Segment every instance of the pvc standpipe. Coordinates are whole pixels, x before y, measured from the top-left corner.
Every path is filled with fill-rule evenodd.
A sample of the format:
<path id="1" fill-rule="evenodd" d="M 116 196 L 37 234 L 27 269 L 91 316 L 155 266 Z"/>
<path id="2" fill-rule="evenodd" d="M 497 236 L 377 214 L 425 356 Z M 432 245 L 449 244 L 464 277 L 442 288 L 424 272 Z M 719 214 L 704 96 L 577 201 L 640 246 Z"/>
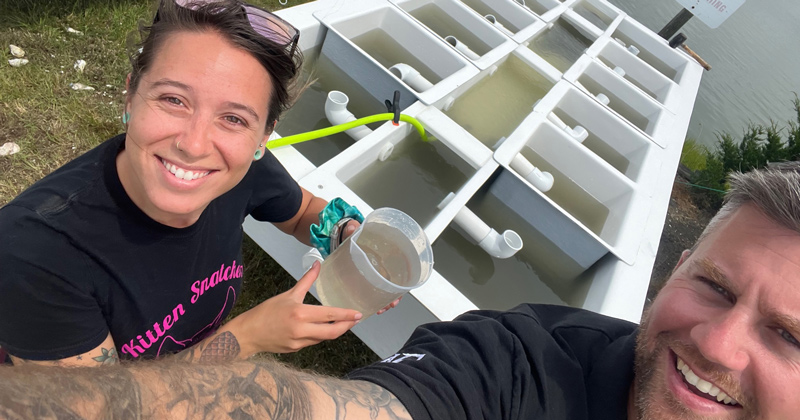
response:
<path id="1" fill-rule="evenodd" d="M 347 109 L 349 98 L 345 93 L 333 90 L 328 93 L 324 108 L 326 117 L 330 123 L 334 126 L 347 123 L 356 120 L 355 116 Z M 372 130 L 364 125 L 359 126 L 348 130 L 345 132 L 352 138 L 357 141 L 373 132 Z"/>
<path id="2" fill-rule="evenodd" d="M 456 215 L 453 221 L 461 228 L 463 232 L 481 247 L 488 254 L 493 257 L 501 259 L 510 258 L 522 249 L 523 242 L 520 236 L 512 230 L 506 230 L 501 234 L 489 226 L 464 205 Z M 438 205 L 439 210 L 447 205 L 456 195 L 452 192 Z"/>
<path id="3" fill-rule="evenodd" d="M 521 176 L 529 182 L 536 188 L 542 192 L 546 192 L 550 190 L 554 183 L 554 179 L 551 173 L 541 171 L 532 164 L 524 157 L 518 153 L 512 160 L 509 166 Z"/>
<path id="4" fill-rule="evenodd" d="M 448 36 L 443 39 L 452 46 L 458 51 L 465 55 L 468 59 L 475 61 L 480 59 L 480 56 L 473 51 L 464 43 L 459 41 L 456 37 L 452 36 Z"/>
<path id="5" fill-rule="evenodd" d="M 430 82 L 415 69 L 409 65 L 403 63 L 399 63 L 390 67 L 389 71 L 417 92 L 423 92 L 433 87 L 433 84 Z"/>
<path id="6" fill-rule="evenodd" d="M 495 16 L 491 14 L 488 14 L 483 17 L 486 19 L 494 26 L 500 30 L 500 31 L 509 36 L 513 36 L 514 34 L 498 21 Z"/>
<path id="7" fill-rule="evenodd" d="M 570 127 L 559 118 L 555 113 L 552 112 L 546 117 L 557 126 L 562 129 L 566 132 L 577 141 L 581 143 L 588 138 L 589 132 L 583 127 L 577 124 L 574 128 Z"/>

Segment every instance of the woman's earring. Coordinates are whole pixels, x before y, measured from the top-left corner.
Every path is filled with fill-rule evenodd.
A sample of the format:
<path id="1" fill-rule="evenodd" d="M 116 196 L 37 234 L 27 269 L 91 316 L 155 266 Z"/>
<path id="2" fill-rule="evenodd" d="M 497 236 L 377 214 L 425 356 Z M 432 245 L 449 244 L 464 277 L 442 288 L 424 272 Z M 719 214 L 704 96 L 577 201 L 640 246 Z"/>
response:
<path id="1" fill-rule="evenodd" d="M 127 124 L 130 120 L 130 113 L 126 111 L 123 115 L 122 118 L 122 122 L 123 124 Z"/>
<path id="2" fill-rule="evenodd" d="M 261 149 L 263 146 L 264 145 L 259 145 L 259 147 L 256 151 L 254 155 L 254 159 L 257 160 L 261 159 L 263 153 Z"/>

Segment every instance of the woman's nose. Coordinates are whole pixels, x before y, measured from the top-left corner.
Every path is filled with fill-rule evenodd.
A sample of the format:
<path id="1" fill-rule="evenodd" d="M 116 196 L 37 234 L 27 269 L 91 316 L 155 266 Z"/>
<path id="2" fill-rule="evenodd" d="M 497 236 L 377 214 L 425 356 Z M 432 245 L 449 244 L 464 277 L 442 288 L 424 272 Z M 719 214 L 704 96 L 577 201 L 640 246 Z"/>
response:
<path id="1" fill-rule="evenodd" d="M 212 146 L 211 135 L 211 130 L 209 130 L 209 125 L 204 119 L 194 115 L 190 120 L 182 134 L 175 139 L 175 147 L 181 152 L 188 156 L 197 158 L 207 155 Z"/>

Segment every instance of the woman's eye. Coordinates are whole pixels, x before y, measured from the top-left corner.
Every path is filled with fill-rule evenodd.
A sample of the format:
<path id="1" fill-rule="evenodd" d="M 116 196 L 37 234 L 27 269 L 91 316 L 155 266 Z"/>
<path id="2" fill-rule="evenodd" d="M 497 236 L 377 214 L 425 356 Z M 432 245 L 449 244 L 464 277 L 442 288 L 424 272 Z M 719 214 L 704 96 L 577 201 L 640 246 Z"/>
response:
<path id="1" fill-rule="evenodd" d="M 791 344 L 797 347 L 800 347 L 800 342 L 792 335 L 786 330 L 782 328 L 778 328 L 777 331 L 780 336 L 785 340 Z"/>
<path id="2" fill-rule="evenodd" d="M 236 124 L 246 125 L 244 121 L 241 119 L 235 116 L 227 116 L 226 115 L 225 120 L 231 123 Z"/>
<path id="3" fill-rule="evenodd" d="M 181 100 L 175 97 L 166 97 L 165 100 L 170 103 L 176 105 L 183 105 Z"/>

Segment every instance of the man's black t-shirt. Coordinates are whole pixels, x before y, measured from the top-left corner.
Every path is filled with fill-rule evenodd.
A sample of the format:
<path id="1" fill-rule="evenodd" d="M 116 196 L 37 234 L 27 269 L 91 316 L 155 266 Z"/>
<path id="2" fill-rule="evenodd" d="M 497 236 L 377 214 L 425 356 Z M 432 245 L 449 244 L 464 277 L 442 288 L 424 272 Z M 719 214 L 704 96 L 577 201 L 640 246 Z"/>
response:
<path id="1" fill-rule="evenodd" d="M 240 289 L 244 269 L 241 252 L 243 219 L 249 214 L 260 221 L 279 222 L 290 219 L 299 209 L 303 194 L 298 185 L 270 152 L 253 165 L 238 185 L 210 203 L 196 223 L 184 229 L 168 227 L 152 220 L 133 203 L 124 191 L 116 171 L 115 158 L 124 147 L 124 133 L 109 140 L 45 177 L 0 210 L 0 345 L 14 356 L 34 360 L 54 360 L 81 354 L 98 346 L 110 332 L 121 358 L 148 358 L 179 351 L 196 343 L 217 329 L 233 306 Z"/>
<path id="2" fill-rule="evenodd" d="M 508 312 L 476 311 L 465 314 L 453 321 L 429 324 L 419 327 L 399 352 L 383 361 L 352 372 L 348 378 L 373 382 L 393 393 L 404 405 L 415 420 L 452 419 L 521 419 L 577 420 L 590 419 L 626 419 L 629 389 L 633 379 L 634 352 L 637 329 L 635 324 L 568 307 L 544 305 L 522 305 Z"/>

